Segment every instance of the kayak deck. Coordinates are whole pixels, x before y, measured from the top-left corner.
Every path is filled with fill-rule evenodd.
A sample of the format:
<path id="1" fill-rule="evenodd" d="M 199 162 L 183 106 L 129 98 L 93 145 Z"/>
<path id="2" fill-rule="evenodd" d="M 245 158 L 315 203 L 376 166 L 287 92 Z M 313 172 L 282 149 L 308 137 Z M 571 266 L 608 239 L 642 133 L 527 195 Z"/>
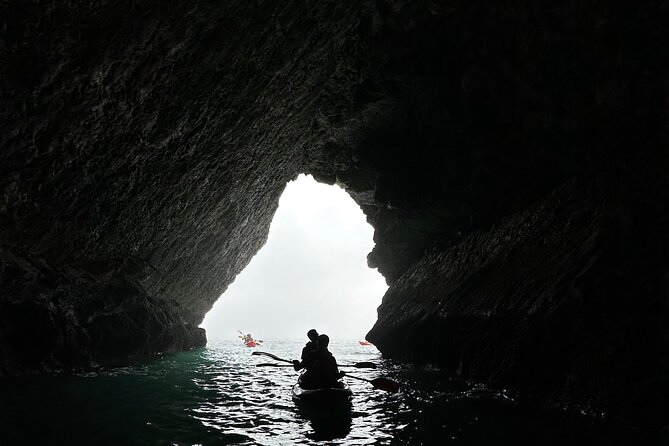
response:
<path id="1" fill-rule="evenodd" d="M 292 389 L 292 398 L 297 403 L 301 403 L 320 406 L 339 406 L 350 403 L 353 393 L 345 382 L 339 381 L 339 385 L 336 387 L 313 389 L 305 389 L 301 387 L 299 383 L 295 384 Z"/>

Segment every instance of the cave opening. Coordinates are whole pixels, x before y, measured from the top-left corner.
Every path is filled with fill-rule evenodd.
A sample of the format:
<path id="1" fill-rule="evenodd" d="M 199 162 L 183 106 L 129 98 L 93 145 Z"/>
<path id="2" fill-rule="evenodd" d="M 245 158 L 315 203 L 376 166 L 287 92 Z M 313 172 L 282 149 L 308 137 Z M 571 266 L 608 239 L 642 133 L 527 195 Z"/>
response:
<path id="1" fill-rule="evenodd" d="M 267 242 L 217 301 L 202 323 L 210 340 L 221 340 L 236 338 L 239 330 L 267 339 L 303 339 L 307 330 L 314 327 L 336 339 L 348 340 L 363 339 L 376 320 L 376 310 L 387 287 L 385 280 L 381 274 L 367 266 L 366 257 L 373 247 L 373 228 L 368 224 L 362 210 L 341 187 L 319 183 L 310 176 L 300 175 L 297 179 L 288 183 L 281 197 L 278 208 L 271 225 Z"/>

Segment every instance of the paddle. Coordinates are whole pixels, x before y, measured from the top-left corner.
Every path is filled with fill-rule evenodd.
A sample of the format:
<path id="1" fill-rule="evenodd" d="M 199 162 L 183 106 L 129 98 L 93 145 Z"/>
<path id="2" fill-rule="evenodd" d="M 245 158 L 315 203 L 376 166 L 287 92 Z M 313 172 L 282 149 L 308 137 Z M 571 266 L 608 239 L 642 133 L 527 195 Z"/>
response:
<path id="1" fill-rule="evenodd" d="M 371 383 L 376 389 L 383 390 L 388 392 L 395 393 L 399 390 L 400 384 L 387 378 L 376 378 L 371 380 L 347 374 L 345 376 Z M 258 351 L 251 352 L 252 355 L 266 356 L 276 360 L 292 364 L 292 361 L 285 359 L 279 357 L 270 353 Z M 256 364 L 258 367 L 263 366 L 273 366 L 269 363 Z M 367 364 L 371 364 L 377 367 L 372 363 L 367 363 L 363 362 L 352 365 L 354 368 L 359 364 L 363 365 Z M 274 365 L 277 366 L 286 367 L 282 365 Z"/>
<path id="2" fill-rule="evenodd" d="M 340 367 L 346 367 L 365 368 L 376 369 L 376 364 L 369 362 L 359 362 L 354 364 L 347 364 L 337 365 Z M 294 362 L 284 359 L 270 353 L 258 351 L 254 351 L 251 355 L 261 355 L 269 357 L 278 361 L 285 362 L 291 364 Z"/>
<path id="3" fill-rule="evenodd" d="M 270 353 L 258 351 L 255 351 L 250 354 L 255 355 L 260 355 L 269 357 L 278 361 L 285 362 L 290 364 L 294 363 L 292 361 L 285 359 L 279 357 Z"/>
<path id="4" fill-rule="evenodd" d="M 358 362 L 354 364 L 347 364 L 337 365 L 340 367 L 346 367 L 365 368 L 375 369 L 377 368 L 376 364 L 375 364 L 371 362 Z"/>
<path id="5" fill-rule="evenodd" d="M 385 378 L 376 378 L 371 380 L 355 376 L 348 374 L 344 376 L 355 379 L 368 382 L 372 384 L 374 388 L 389 392 L 394 393 L 398 392 L 400 387 L 399 383 Z"/>
<path id="6" fill-rule="evenodd" d="M 264 363 L 260 363 L 255 365 L 257 366 L 255 367 L 291 367 L 291 365 L 285 364 Z M 364 363 L 356 363 L 358 364 L 344 365 L 338 365 L 339 368 L 347 368 L 352 367 L 359 368 L 376 368 L 374 367 L 366 367 Z"/>

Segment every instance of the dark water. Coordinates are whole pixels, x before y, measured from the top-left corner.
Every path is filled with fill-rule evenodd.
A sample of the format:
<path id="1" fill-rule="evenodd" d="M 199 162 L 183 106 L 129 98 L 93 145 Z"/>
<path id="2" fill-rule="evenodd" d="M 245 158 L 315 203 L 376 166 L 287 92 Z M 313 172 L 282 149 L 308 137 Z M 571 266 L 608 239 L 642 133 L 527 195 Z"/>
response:
<path id="1" fill-rule="evenodd" d="M 235 342 L 213 342 L 205 349 L 168 356 L 148 364 L 74 376 L 57 376 L 26 379 L 0 383 L 0 445 L 287 445 L 297 444 L 404 445 L 517 445 L 628 444 L 635 439 L 610 428 L 553 415 L 542 415 L 521 410 L 509 394 L 451 380 L 437 370 L 416 370 L 383 360 L 373 347 L 363 347 L 354 342 L 332 342 L 331 349 L 341 364 L 374 360 L 379 366 L 378 370 L 346 369 L 352 374 L 369 379 L 381 376 L 399 381 L 404 387 L 398 394 L 385 393 L 364 382 L 348 379 L 354 394 L 352 410 L 338 413 L 336 417 L 301 411 L 291 400 L 290 389 L 298 375 L 290 368 L 255 367 L 257 363 L 274 362 L 266 358 L 249 355 L 253 350 Z M 302 342 L 266 342 L 261 349 L 289 359 L 299 354 Z"/>

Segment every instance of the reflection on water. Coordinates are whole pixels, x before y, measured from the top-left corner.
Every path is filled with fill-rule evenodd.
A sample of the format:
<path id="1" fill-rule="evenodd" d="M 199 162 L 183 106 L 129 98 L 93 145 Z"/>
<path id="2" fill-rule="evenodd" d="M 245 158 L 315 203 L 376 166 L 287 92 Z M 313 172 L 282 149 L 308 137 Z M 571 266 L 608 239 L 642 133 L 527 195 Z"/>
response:
<path id="1" fill-rule="evenodd" d="M 354 395 L 350 409 L 331 414 L 296 407 L 291 398 L 290 390 L 298 375 L 290 368 L 255 367 L 266 359 L 249 355 L 253 350 L 233 341 L 212 343 L 205 349 L 168 356 L 148 364 L 74 376 L 56 376 L 16 380 L 0 383 L 0 444 L 80 445 L 288 445 L 292 444 L 411 445 L 426 444 L 507 445 L 631 444 L 635 438 L 583 422 L 525 413 L 518 408 L 508 393 L 455 381 L 436 370 L 414 370 L 383 360 L 373 347 L 362 347 L 356 342 L 331 342 L 331 349 L 341 364 L 372 360 L 379 364 L 378 370 L 346 369 L 353 375 L 370 379 L 382 376 L 402 382 L 404 388 L 397 394 L 384 393 L 361 381 L 348 380 Z M 289 359 L 299 354 L 302 343 L 266 341 L 262 349 Z"/>
<path id="2" fill-rule="evenodd" d="M 351 408 L 338 409 L 330 413 L 323 411 L 316 411 L 303 407 L 298 407 L 298 419 L 307 420 L 310 426 L 310 432 L 306 434 L 306 437 L 315 441 L 331 441 L 337 439 L 344 439 L 350 434 L 353 420 L 352 412 Z"/>

